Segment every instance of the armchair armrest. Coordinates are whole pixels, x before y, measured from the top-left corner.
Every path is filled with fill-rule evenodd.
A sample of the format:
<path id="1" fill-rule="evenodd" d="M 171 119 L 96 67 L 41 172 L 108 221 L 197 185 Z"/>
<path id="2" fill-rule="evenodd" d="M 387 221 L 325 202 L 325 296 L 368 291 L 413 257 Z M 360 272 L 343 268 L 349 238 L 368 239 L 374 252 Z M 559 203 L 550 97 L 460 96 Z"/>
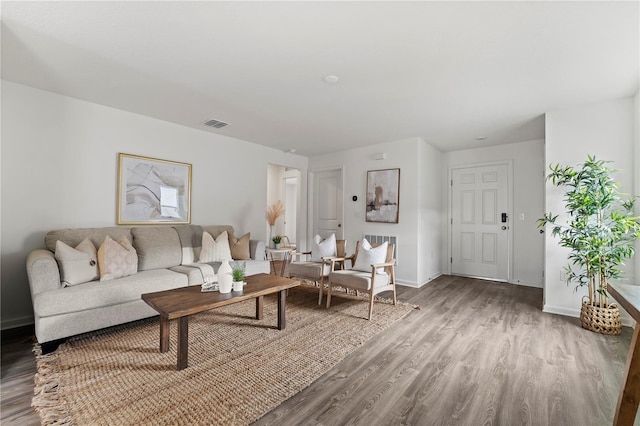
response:
<path id="1" fill-rule="evenodd" d="M 311 251 L 307 251 L 309 252 L 294 252 L 292 253 L 292 257 L 298 257 L 298 260 L 300 260 L 300 257 L 303 256 L 309 256 L 311 255 Z"/>
<path id="2" fill-rule="evenodd" d="M 395 259 L 394 261 L 384 262 L 385 263 L 372 264 L 371 266 L 374 268 L 391 266 L 391 267 L 395 266 Z"/>
<path id="3" fill-rule="evenodd" d="M 392 273 L 390 274 L 394 274 L 395 259 L 393 260 L 388 262 L 373 264 L 371 266 L 371 270 L 373 275 L 375 275 L 378 268 L 388 268 L 390 269 L 386 271 Z"/>

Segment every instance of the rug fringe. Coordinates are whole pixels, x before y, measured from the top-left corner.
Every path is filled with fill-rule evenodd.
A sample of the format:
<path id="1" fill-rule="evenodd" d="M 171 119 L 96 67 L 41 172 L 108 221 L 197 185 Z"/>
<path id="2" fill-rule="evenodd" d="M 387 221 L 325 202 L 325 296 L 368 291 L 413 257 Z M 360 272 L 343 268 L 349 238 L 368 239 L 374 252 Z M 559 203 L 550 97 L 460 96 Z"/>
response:
<path id="1" fill-rule="evenodd" d="M 37 361 L 37 372 L 34 378 L 35 383 L 34 394 L 31 405 L 39 415 L 43 424 L 50 425 L 74 425 L 73 421 L 63 401 L 58 394 L 60 379 L 62 375 L 55 365 L 54 354 L 42 355 L 40 344 L 35 344 L 33 351 L 36 355 Z"/>

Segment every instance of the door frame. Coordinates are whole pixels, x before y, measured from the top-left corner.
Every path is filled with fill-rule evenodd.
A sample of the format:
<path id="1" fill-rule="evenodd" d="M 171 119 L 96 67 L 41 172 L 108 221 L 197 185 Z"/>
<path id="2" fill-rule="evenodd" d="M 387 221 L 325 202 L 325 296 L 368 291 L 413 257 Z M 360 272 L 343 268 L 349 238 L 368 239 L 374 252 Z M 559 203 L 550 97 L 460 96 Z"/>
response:
<path id="1" fill-rule="evenodd" d="M 452 274 L 452 232 L 452 212 L 453 196 L 452 192 L 453 170 L 488 166 L 507 165 L 507 197 L 508 195 L 507 205 L 509 216 L 508 226 L 509 225 L 507 240 L 507 282 L 511 283 L 513 278 L 513 225 L 514 221 L 513 204 L 514 193 L 513 182 L 513 160 L 507 159 L 501 160 L 473 163 L 466 163 L 458 165 L 449 166 L 448 170 L 447 191 L 448 196 L 446 221 L 447 225 L 447 231 L 448 255 L 449 261 L 446 268 L 448 276 Z M 484 279 L 496 281 L 504 281 L 489 278 L 477 277 Z"/>
<path id="2" fill-rule="evenodd" d="M 346 238 L 345 235 L 344 212 L 345 206 L 344 198 L 345 172 L 345 168 L 342 164 L 338 166 L 330 166 L 308 170 L 307 191 L 307 238 L 306 240 L 309 245 L 314 236 L 313 231 L 314 227 L 315 201 L 315 175 L 318 173 L 330 171 L 339 171 L 341 176 L 342 203 L 342 208 L 339 214 L 340 223 L 342 224 L 342 238 L 338 238 L 336 234 L 337 239 L 342 239 Z"/>

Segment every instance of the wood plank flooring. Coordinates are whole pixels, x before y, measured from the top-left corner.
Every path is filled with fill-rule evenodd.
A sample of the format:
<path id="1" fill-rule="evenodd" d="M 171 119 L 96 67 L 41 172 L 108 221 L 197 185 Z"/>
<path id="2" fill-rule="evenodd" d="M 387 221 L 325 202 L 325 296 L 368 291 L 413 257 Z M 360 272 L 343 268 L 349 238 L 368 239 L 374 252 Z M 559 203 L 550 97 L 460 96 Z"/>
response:
<path id="1" fill-rule="evenodd" d="M 611 425 L 623 374 L 632 330 L 626 326 L 621 336 L 603 336 L 581 329 L 577 319 L 542 313 L 542 289 L 443 275 L 420 289 L 399 287 L 398 299 L 422 306 L 364 345 L 311 385 L 257 421 L 256 425 L 399 425 Z M 3 425 L 40 425 L 39 418 L 30 406 L 35 368 L 30 337 L 2 341 L 2 396 L 0 420 Z M 363 302 L 363 316 L 369 306 Z"/>

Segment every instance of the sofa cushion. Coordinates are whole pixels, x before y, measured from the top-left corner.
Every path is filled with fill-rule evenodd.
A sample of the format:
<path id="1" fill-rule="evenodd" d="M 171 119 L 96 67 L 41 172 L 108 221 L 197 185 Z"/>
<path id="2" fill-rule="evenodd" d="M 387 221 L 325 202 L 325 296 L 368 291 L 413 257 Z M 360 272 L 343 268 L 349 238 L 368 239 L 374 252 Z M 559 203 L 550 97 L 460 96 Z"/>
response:
<path id="1" fill-rule="evenodd" d="M 175 227 L 136 227 L 131 229 L 133 237 L 133 243 L 138 255 L 138 269 L 142 271 L 147 270 L 173 267 L 181 264 L 182 260 L 182 249 L 179 237 Z"/>
<path id="2" fill-rule="evenodd" d="M 107 235 L 116 240 L 125 237 L 131 242 L 133 241 L 130 228 L 124 227 L 106 227 L 104 228 L 87 228 L 69 229 L 55 230 L 48 232 L 45 236 L 45 245 L 51 252 L 55 252 L 56 242 L 59 240 L 72 247 L 75 247 L 82 242 L 85 238 L 89 238 L 95 247 L 100 247 Z"/>
<path id="3" fill-rule="evenodd" d="M 222 232 L 215 240 L 206 230 L 202 235 L 202 245 L 198 261 L 200 263 L 215 262 L 219 262 L 232 259 L 232 255 L 230 250 L 229 239 L 227 231 Z"/>
<path id="4" fill-rule="evenodd" d="M 135 250 L 131 244 L 126 238 L 122 238 L 115 242 L 111 237 L 106 236 L 104 241 L 98 250 L 98 261 L 100 273 L 100 281 L 105 281 L 136 274 L 138 269 L 138 258 Z"/>
<path id="5" fill-rule="evenodd" d="M 203 231 L 205 231 L 212 235 L 213 239 L 219 236 L 222 232 L 226 231 L 230 237 L 234 233 L 234 229 L 232 226 L 228 225 L 214 225 L 212 226 L 205 226 L 203 227 Z"/>
<path id="6" fill-rule="evenodd" d="M 202 226 L 196 225 L 176 225 L 174 228 L 178 234 L 181 246 L 182 256 L 181 265 L 188 265 L 196 262 L 199 256 L 199 248 L 201 247 L 201 243 L 203 230 Z"/>
<path id="7" fill-rule="evenodd" d="M 92 242 L 86 237 L 81 243 L 74 248 L 71 247 L 60 240 L 56 241 L 55 257 L 59 265 L 62 284 L 65 286 L 70 286 L 99 279 L 97 251 Z"/>
<path id="8" fill-rule="evenodd" d="M 247 260 L 251 259 L 250 250 L 250 233 L 247 233 L 241 237 L 237 239 L 232 232 L 229 236 L 229 242 L 231 253 L 233 260 Z"/>
<path id="9" fill-rule="evenodd" d="M 133 275 L 113 280 L 100 282 L 91 282 L 43 292 L 33 296 L 34 311 L 40 317 L 44 317 L 82 311 L 121 304 L 133 301 L 139 301 L 142 293 L 160 291 L 188 285 L 186 275 L 178 273 L 165 269 L 158 269 L 138 273 Z"/>

